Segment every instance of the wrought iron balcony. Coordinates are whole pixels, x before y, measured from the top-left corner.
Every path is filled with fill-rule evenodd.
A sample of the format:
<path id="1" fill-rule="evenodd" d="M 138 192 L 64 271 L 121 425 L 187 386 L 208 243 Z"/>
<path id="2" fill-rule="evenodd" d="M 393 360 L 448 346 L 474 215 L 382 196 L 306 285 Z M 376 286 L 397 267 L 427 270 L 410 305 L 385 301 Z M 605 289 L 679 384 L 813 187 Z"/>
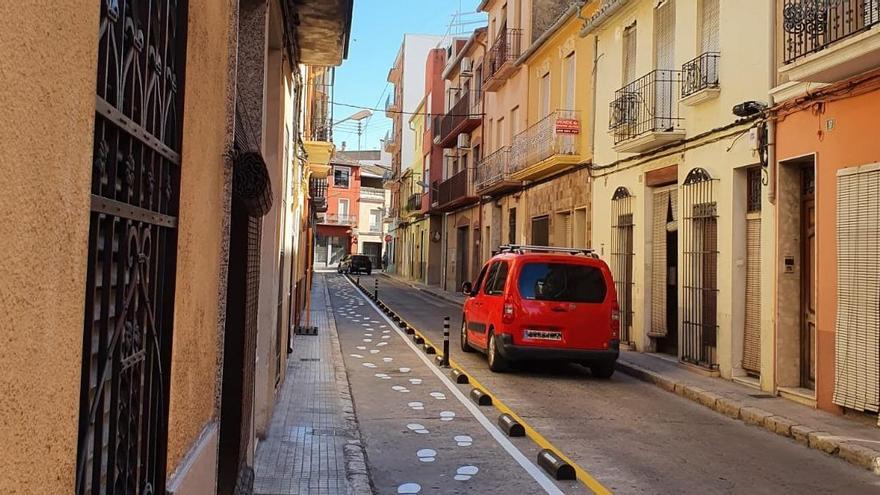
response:
<path id="1" fill-rule="evenodd" d="M 386 113 L 386 117 L 392 118 L 399 114 L 401 110 L 401 102 L 402 98 L 399 92 L 395 91 L 395 93 L 387 97 L 385 109 Z"/>
<path id="2" fill-rule="evenodd" d="M 311 201 L 317 213 L 322 213 L 327 211 L 327 200 L 326 196 L 327 186 L 327 180 L 325 179 L 311 178 L 309 185 L 309 194 L 311 198 Z"/>
<path id="3" fill-rule="evenodd" d="M 332 213 L 327 213 L 323 220 L 319 220 L 319 223 L 327 225 L 353 226 L 357 225 L 358 221 L 358 216 L 356 215 Z"/>
<path id="4" fill-rule="evenodd" d="M 463 133 L 469 133 L 481 124 L 481 96 L 479 92 L 464 91 L 459 93 L 459 99 L 445 115 L 433 117 L 432 128 L 434 142 L 445 148 L 450 148 L 455 146 L 458 136 Z"/>
<path id="5" fill-rule="evenodd" d="M 434 181 L 432 187 L 437 191 L 436 200 L 436 209 L 439 211 L 450 211 L 462 206 L 476 202 L 478 198 L 474 194 L 469 184 L 470 177 L 469 170 L 465 168 L 449 178 L 443 181 Z"/>
<path id="6" fill-rule="evenodd" d="M 396 133 L 388 132 L 384 140 L 384 150 L 389 153 L 397 153 L 400 149 L 400 143 L 399 138 Z"/>
<path id="7" fill-rule="evenodd" d="M 423 193 L 414 193 L 409 196 L 407 203 L 406 210 L 411 213 L 415 213 L 419 212 L 422 208 L 422 203 Z"/>
<path id="8" fill-rule="evenodd" d="M 579 154 L 579 143 L 580 125 L 579 112 L 570 110 L 557 110 L 516 136 L 511 147 L 509 173 L 517 175 L 529 174 L 526 170 L 533 166 L 540 164 L 555 156 L 572 157 L 568 160 L 560 160 L 567 166 L 572 160 L 576 161 Z"/>
<path id="9" fill-rule="evenodd" d="M 313 115 L 311 121 L 311 125 L 307 137 L 309 141 L 332 142 L 332 125 L 331 116 L 324 114 Z"/>
<path id="10" fill-rule="evenodd" d="M 682 120 L 679 116 L 678 103 L 681 80 L 681 71 L 673 70 L 654 70 L 641 78 L 616 91 L 615 98 L 610 105 L 609 131 L 613 137 L 616 151 L 623 152 L 642 152 L 683 138 Z"/>
<path id="11" fill-rule="evenodd" d="M 385 196 L 385 190 L 381 188 L 365 187 L 360 187 L 360 197 L 362 201 L 371 202 L 384 202 Z"/>
<path id="12" fill-rule="evenodd" d="M 714 52 L 707 52 L 684 64 L 682 70 L 681 99 L 687 99 L 701 92 L 708 90 L 717 90 L 719 87 L 719 65 L 720 53 Z"/>
<path id="13" fill-rule="evenodd" d="M 880 23 L 880 0 L 785 0 L 783 8 L 783 40 L 784 62 L 788 64 L 825 49 L 837 42 L 868 30 Z"/>
<path id="14" fill-rule="evenodd" d="M 483 90 L 493 92 L 499 89 L 505 81 L 515 70 L 515 62 L 521 54 L 522 29 L 504 29 L 497 37 L 484 59 L 483 75 L 485 79 L 483 83 Z"/>
<path id="15" fill-rule="evenodd" d="M 510 176 L 511 156 L 511 146 L 505 146 L 484 158 L 477 167 L 475 173 L 475 188 L 478 193 L 483 194 L 490 194 L 500 192 L 517 186 L 520 182 L 512 180 Z"/>

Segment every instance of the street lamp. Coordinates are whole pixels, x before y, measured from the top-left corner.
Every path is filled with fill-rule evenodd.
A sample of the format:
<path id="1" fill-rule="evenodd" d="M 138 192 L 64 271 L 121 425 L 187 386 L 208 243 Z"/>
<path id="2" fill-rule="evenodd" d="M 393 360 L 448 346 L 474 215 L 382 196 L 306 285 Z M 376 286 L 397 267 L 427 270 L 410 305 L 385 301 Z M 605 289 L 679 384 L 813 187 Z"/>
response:
<path id="1" fill-rule="evenodd" d="M 370 109 L 363 109 L 353 114 L 346 118 L 336 122 L 331 125 L 334 127 L 345 122 L 349 121 L 353 121 L 357 122 L 358 146 L 359 151 L 361 147 L 361 140 L 362 130 L 361 121 L 370 117 L 374 114 Z"/>

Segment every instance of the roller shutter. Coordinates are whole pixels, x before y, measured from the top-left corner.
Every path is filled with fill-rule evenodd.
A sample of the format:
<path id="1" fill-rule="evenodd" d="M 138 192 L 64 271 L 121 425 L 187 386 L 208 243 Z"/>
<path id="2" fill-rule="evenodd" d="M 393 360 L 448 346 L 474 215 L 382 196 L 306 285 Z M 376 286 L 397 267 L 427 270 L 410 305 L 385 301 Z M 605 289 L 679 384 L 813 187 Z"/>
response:
<path id="1" fill-rule="evenodd" d="M 837 245 L 838 280 L 835 361 L 835 387 L 833 399 L 835 404 L 855 410 L 877 412 L 880 407 L 880 325 L 880 164 L 839 170 L 837 180 Z"/>
<path id="2" fill-rule="evenodd" d="M 667 266 L 666 246 L 667 232 L 667 221 L 671 194 L 669 190 L 654 191 L 653 199 L 652 234 L 652 271 L 651 324 L 649 335 L 655 337 L 664 337 L 668 334 L 666 312 Z"/>

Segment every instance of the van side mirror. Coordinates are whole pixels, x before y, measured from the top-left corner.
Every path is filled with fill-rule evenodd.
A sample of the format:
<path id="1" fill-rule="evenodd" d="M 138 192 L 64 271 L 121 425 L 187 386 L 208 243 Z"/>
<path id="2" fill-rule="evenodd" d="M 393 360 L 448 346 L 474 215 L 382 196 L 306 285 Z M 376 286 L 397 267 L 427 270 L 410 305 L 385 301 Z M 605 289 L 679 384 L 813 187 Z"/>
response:
<path id="1" fill-rule="evenodd" d="M 464 282 L 462 285 L 462 293 L 467 296 L 471 296 L 472 286 L 471 282 Z"/>

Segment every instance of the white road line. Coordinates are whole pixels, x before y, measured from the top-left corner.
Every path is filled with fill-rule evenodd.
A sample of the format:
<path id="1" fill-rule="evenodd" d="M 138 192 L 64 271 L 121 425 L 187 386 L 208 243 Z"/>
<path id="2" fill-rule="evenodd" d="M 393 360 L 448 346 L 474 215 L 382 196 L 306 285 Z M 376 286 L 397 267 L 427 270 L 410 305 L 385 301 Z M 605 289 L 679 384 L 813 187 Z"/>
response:
<path id="1" fill-rule="evenodd" d="M 528 459 L 489 419 L 449 378 L 426 357 L 397 325 L 369 299 L 365 297 L 349 279 L 345 278 L 361 298 L 367 302 L 381 317 L 385 319 L 410 348 L 441 381 L 506 452 L 548 493 L 554 495 L 564 495 L 563 491 L 558 488 L 545 472 Z"/>

